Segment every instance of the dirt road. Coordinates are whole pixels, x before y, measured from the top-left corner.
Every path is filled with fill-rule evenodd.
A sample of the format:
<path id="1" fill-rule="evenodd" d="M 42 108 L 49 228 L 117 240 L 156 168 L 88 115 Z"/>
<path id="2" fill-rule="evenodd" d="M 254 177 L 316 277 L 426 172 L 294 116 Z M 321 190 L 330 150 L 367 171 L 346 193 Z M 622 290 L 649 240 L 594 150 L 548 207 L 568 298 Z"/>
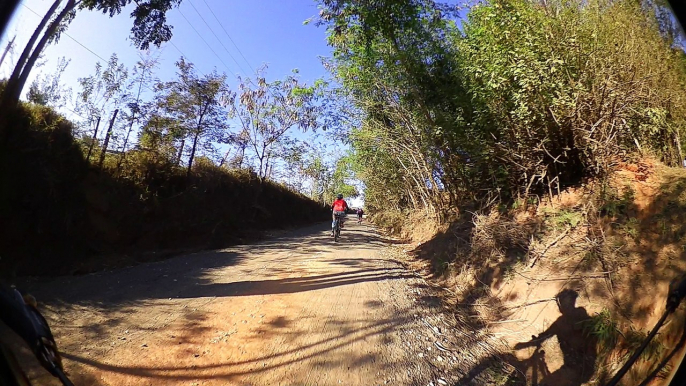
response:
<path id="1" fill-rule="evenodd" d="M 383 238 L 369 225 L 348 221 L 339 243 L 334 243 L 323 224 L 291 232 L 258 244 L 187 255 L 119 270 L 76 277 L 61 278 L 52 282 L 27 284 L 42 304 L 64 355 L 66 369 L 77 385 L 414 385 L 441 384 L 455 374 L 452 370 L 470 359 L 468 355 L 443 350 L 451 344 L 441 332 L 441 318 L 422 298 L 422 281 L 384 253 L 390 241 Z M 29 372 L 37 384 L 58 384 L 34 364 Z"/>

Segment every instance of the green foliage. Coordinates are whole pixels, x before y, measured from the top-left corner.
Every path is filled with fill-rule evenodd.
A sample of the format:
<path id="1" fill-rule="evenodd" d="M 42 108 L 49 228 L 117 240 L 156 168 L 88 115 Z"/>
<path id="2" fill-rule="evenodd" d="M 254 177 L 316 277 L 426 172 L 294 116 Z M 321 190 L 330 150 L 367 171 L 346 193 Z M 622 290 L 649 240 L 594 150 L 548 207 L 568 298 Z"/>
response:
<path id="1" fill-rule="evenodd" d="M 293 179 L 300 178 L 304 180 L 298 183 L 298 191 L 307 192 L 312 199 L 324 204 L 331 204 L 339 192 L 347 198 L 356 197 L 360 194 L 353 182 L 354 173 L 352 169 L 351 156 L 341 156 L 333 152 L 327 154 L 325 149 L 308 146 L 304 145 L 286 148 L 291 153 L 284 156 L 287 163 L 287 169 L 292 171 Z"/>
<path id="2" fill-rule="evenodd" d="M 170 40 L 172 36 L 172 27 L 166 23 L 166 12 L 180 5 L 182 0 L 145 0 L 141 1 L 123 0 L 119 1 L 97 0 L 83 0 L 80 5 L 81 9 L 96 10 L 108 15 L 111 17 L 120 13 L 124 7 L 132 3 L 136 5 L 131 14 L 133 19 L 132 36 L 132 40 L 136 47 L 142 50 L 147 50 L 151 44 L 155 45 L 159 47 L 162 43 Z"/>
<path id="3" fill-rule="evenodd" d="M 624 334 L 624 345 L 627 355 L 633 354 L 644 342 L 648 334 L 644 331 L 636 330 L 635 328 L 631 327 L 628 333 Z M 648 361 L 655 360 L 661 357 L 664 350 L 664 345 L 657 339 L 652 339 L 643 352 L 640 357 L 643 360 Z"/>
<path id="4" fill-rule="evenodd" d="M 624 232 L 628 235 L 633 238 L 637 238 L 639 235 L 640 228 L 640 224 L 637 218 L 629 218 L 623 226 Z"/>
<path id="5" fill-rule="evenodd" d="M 66 69 L 70 61 L 63 57 L 58 60 L 55 73 L 37 77 L 30 86 L 27 95 L 28 101 L 36 104 L 58 108 L 63 106 L 71 90 L 65 90 L 60 83 L 61 76 Z"/>
<path id="6" fill-rule="evenodd" d="M 576 211 L 564 209 L 556 213 L 551 214 L 551 219 L 553 226 L 559 229 L 569 227 L 574 228 L 583 221 L 583 217 L 582 213 Z"/>
<path id="7" fill-rule="evenodd" d="M 635 194 L 631 186 L 625 186 L 621 195 L 620 195 L 605 181 L 601 186 L 600 193 L 598 197 L 598 201 L 600 205 L 600 214 L 612 218 L 626 217 L 630 215 L 634 206 Z"/>
<path id="8" fill-rule="evenodd" d="M 177 69 L 177 79 L 171 82 L 159 83 L 156 87 L 160 91 L 155 102 L 154 113 L 150 115 L 143 134 L 147 146 L 163 146 L 167 148 L 173 148 L 178 155 L 176 162 L 180 161 L 181 155 L 188 154 L 188 163 L 187 172 L 190 176 L 195 156 L 200 152 L 214 153 L 214 143 L 222 141 L 227 137 L 226 130 L 228 125 L 225 120 L 227 113 L 223 106 L 223 101 L 229 96 L 229 91 L 226 85 L 226 75 L 220 74 L 215 71 L 202 76 L 197 75 L 193 64 L 182 58 L 176 63 Z"/>
<path id="9" fill-rule="evenodd" d="M 389 210 L 382 211 L 376 212 L 373 217 L 374 224 L 386 230 L 397 234 L 401 231 L 403 227 L 406 223 L 407 214 L 399 211 Z"/>
<path id="10" fill-rule="evenodd" d="M 315 130 L 319 127 L 320 109 L 316 103 L 323 85 L 320 81 L 309 87 L 299 79 L 296 70 L 284 79 L 268 82 L 264 76 L 264 69 L 256 74 L 255 79 L 243 79 L 239 77 L 238 93 L 227 98 L 231 116 L 237 118 L 240 124 L 239 131 L 231 136 L 231 140 L 242 147 L 242 156 L 247 151 L 251 153 L 253 162 L 250 166 L 255 170 L 260 178 L 272 177 L 273 167 L 277 160 L 284 158 L 285 154 L 279 151 L 292 140 L 286 134 L 296 128 L 304 131 Z"/>
<path id="11" fill-rule="evenodd" d="M 439 253 L 434 255 L 432 261 L 431 260 L 433 272 L 435 272 L 437 276 L 442 276 L 447 273 L 450 266 L 451 258 L 444 253 Z"/>
<path id="12" fill-rule="evenodd" d="M 362 121 L 350 131 L 355 157 L 356 174 L 366 185 L 366 201 L 370 206 L 388 207 L 387 196 L 398 198 L 389 204 L 395 209 L 427 207 L 441 212 L 460 200 L 499 198 L 506 201 L 575 184 L 585 176 L 605 175 L 617 159 L 636 152 L 653 152 L 672 165 L 680 161 L 679 146 L 686 123 L 686 96 L 682 91 L 686 78 L 682 56 L 671 47 L 654 13 L 644 11 L 639 1 L 552 1 L 542 4 L 525 0 L 501 0 L 474 5 L 458 30 L 451 10 L 432 1 L 402 0 L 378 3 L 370 1 L 323 0 L 319 24 L 326 26 L 335 55 L 329 64 L 352 102 L 362 112 Z"/>
<path id="13" fill-rule="evenodd" d="M 618 341 L 621 336 L 617 320 L 615 319 L 610 310 L 605 308 L 599 313 L 593 316 L 587 321 L 585 321 L 583 327 L 586 334 L 594 336 L 597 339 L 598 345 L 602 352 L 609 352 L 615 349 Z"/>

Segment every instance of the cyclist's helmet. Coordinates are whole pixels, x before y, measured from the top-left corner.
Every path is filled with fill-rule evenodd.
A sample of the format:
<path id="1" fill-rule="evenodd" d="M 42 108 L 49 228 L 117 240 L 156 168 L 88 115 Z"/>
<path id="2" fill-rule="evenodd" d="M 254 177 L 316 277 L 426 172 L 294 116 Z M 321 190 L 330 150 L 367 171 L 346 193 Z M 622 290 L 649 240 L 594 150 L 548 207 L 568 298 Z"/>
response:
<path id="1" fill-rule="evenodd" d="M 337 196 L 338 199 L 343 199 L 343 194 L 340 194 L 340 192 Z"/>

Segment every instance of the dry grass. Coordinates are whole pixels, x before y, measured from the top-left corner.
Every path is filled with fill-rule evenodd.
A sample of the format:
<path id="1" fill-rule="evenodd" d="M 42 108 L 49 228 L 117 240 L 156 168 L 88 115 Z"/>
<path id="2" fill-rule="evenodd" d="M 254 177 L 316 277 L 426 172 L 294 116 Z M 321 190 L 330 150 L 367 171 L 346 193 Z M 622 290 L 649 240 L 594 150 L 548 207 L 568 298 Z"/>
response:
<path id="1" fill-rule="evenodd" d="M 664 167 L 654 160 L 646 159 L 633 164 L 624 164 L 606 181 L 592 181 L 533 207 L 471 214 L 460 219 L 449 226 L 419 227 L 422 241 L 419 245 L 413 244 L 412 255 L 427 262 L 433 273 L 431 280 L 442 289 L 446 309 L 468 317 L 473 326 L 500 337 L 510 347 L 540 333 L 560 316 L 554 300 L 557 293 L 569 288 L 578 293 L 577 307 L 583 307 L 594 322 L 585 334 L 598 338 L 596 370 L 590 384 L 601 384 L 613 375 L 662 313 L 670 281 L 686 271 L 686 261 L 682 260 L 686 235 L 686 171 Z M 663 328 L 648 352 L 628 375 L 627 384 L 639 383 L 675 345 L 682 331 L 684 316 L 681 312 Z M 553 350 L 547 350 L 545 361 L 553 368 L 561 366 L 565 360 Z M 507 363 L 526 363 L 528 352 L 514 352 Z M 434 229 L 436 234 L 431 240 L 426 240 L 427 229 Z M 411 221 L 415 226 L 420 223 L 416 218 Z"/>
<path id="2" fill-rule="evenodd" d="M 475 261 L 500 262 L 508 258 L 508 253 L 520 253 L 516 258 L 521 258 L 529 249 L 531 243 L 531 239 L 536 229 L 536 223 L 527 218 L 517 220 L 501 215 L 498 211 L 493 211 L 488 214 L 476 214 L 473 219 L 474 227 L 472 232 L 470 258 Z"/>

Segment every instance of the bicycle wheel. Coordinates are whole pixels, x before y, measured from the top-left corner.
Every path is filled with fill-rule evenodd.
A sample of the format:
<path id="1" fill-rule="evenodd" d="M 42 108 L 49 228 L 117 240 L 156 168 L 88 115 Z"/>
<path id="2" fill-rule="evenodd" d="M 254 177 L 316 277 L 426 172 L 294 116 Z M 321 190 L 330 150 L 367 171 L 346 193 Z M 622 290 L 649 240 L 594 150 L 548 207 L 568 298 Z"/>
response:
<path id="1" fill-rule="evenodd" d="M 336 223 L 335 231 L 335 235 L 334 239 L 337 243 L 340 237 L 340 221 L 339 219 Z"/>

